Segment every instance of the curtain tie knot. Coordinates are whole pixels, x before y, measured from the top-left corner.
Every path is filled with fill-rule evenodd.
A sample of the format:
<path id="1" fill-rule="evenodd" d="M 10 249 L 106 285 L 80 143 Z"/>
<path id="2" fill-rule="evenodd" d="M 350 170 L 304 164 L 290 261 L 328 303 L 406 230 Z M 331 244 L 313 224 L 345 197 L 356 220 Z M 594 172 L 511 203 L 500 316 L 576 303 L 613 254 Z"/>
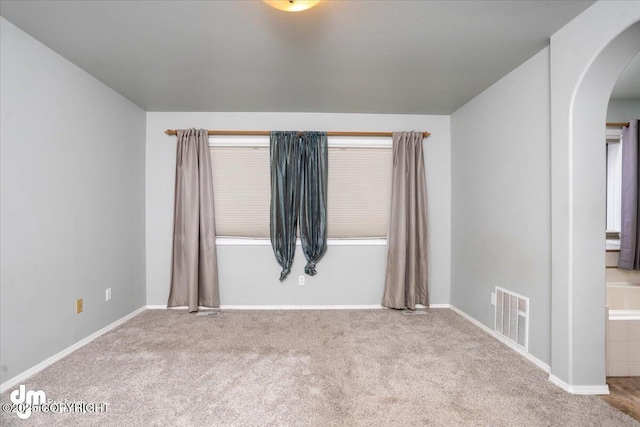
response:
<path id="1" fill-rule="evenodd" d="M 280 278 L 279 280 L 282 281 L 285 279 L 290 271 L 290 268 L 284 268 L 281 273 Z"/>
<path id="2" fill-rule="evenodd" d="M 314 262 L 308 262 L 306 266 L 305 267 L 305 273 L 311 276 L 313 276 L 317 274 L 317 273 L 315 269 L 316 263 Z"/>

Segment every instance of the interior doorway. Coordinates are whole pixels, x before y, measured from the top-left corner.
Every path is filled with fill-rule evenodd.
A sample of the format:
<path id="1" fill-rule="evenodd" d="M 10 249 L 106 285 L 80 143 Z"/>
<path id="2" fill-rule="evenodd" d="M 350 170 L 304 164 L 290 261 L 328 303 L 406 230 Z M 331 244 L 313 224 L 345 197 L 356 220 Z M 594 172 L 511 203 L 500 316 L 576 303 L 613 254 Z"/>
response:
<path id="1" fill-rule="evenodd" d="M 551 39 L 552 167 L 552 333 L 551 381 L 573 393 L 588 394 L 607 394 L 605 359 L 605 258 L 605 237 L 602 229 L 606 219 L 605 201 L 605 146 L 603 142 L 608 102 L 615 84 L 622 72 L 640 49 L 640 5 L 634 2 L 598 2 L 572 24 L 555 34 Z"/>

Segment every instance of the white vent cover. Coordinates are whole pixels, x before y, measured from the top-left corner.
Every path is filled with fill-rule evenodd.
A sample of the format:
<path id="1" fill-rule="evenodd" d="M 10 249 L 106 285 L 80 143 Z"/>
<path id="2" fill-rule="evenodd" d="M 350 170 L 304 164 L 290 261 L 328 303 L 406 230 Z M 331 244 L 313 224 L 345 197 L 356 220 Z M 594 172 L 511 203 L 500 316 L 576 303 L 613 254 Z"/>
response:
<path id="1" fill-rule="evenodd" d="M 496 298 L 495 311 L 495 331 L 501 334 L 518 346 L 528 351 L 528 336 L 529 298 L 527 298 L 502 288 L 496 286 L 495 291 Z"/>

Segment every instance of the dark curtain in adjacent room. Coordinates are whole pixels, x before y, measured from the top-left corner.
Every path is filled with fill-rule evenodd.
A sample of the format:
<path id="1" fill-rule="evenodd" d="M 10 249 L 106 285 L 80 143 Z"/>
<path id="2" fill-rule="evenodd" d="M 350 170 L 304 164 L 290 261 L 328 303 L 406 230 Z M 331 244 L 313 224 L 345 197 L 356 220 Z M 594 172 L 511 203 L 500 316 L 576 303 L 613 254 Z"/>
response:
<path id="1" fill-rule="evenodd" d="M 638 134 L 639 120 L 633 120 L 623 132 L 622 140 L 621 203 L 621 233 L 620 250 L 618 268 L 629 270 L 640 270 L 640 235 L 639 218 L 640 210 L 638 204 L 640 200 L 639 196 L 640 186 L 639 164 L 640 160 L 638 146 L 639 138 Z"/>

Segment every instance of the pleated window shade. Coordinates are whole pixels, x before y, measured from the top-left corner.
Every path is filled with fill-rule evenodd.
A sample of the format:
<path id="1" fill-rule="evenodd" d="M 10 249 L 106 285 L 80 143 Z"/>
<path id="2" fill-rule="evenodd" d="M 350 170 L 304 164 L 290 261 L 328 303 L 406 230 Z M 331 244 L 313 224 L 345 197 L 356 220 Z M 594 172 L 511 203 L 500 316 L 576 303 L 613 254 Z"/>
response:
<path id="1" fill-rule="evenodd" d="M 243 237 L 268 238 L 270 234 L 270 170 L 269 147 L 210 147 L 212 168 L 216 235 L 227 237 Z"/>
<path id="2" fill-rule="evenodd" d="M 328 190 L 328 238 L 386 238 L 389 219 L 392 163 L 392 148 L 337 148 L 329 147 Z M 213 177 L 216 235 L 222 237 L 270 238 L 270 170 L 269 147 L 244 147 L 212 146 L 210 150 Z"/>

